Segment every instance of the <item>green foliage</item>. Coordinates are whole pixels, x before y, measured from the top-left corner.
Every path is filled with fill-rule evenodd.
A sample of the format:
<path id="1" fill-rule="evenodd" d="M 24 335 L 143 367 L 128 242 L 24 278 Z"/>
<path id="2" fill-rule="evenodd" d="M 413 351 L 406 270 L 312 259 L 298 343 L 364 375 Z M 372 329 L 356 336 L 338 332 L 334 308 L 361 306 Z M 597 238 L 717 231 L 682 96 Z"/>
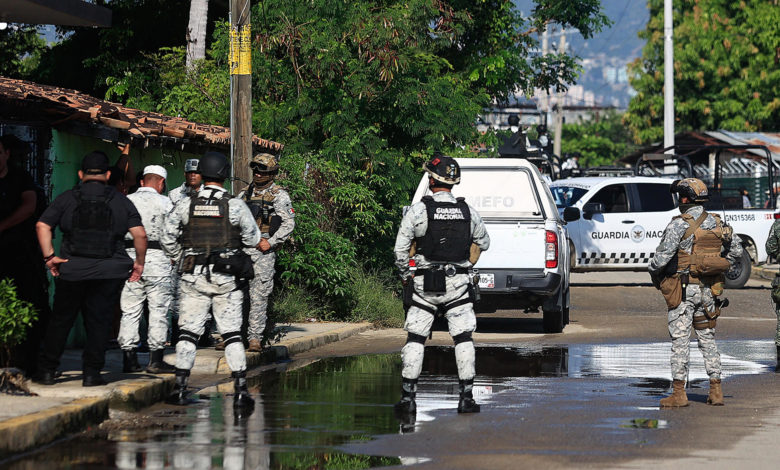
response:
<path id="1" fill-rule="evenodd" d="M 38 317 L 38 313 L 31 303 L 18 298 L 15 286 L 12 280 L 3 278 L 0 282 L 0 344 L 4 349 L 5 367 L 10 357 L 10 349 L 20 343 L 25 339 L 27 331 Z"/>
<path id="2" fill-rule="evenodd" d="M 777 46 L 780 39 L 780 10 L 776 3 L 759 0 L 682 0 L 674 2 L 674 55 L 675 131 L 695 130 L 774 131 L 780 128 L 780 98 L 776 95 L 780 85 L 780 69 L 778 65 Z M 663 136 L 663 0 L 649 0 L 651 16 L 646 29 L 639 35 L 648 41 L 641 57 L 630 66 L 630 83 L 638 93 L 631 101 L 625 120 L 638 144 L 661 140 Z"/>
<path id="3" fill-rule="evenodd" d="M 46 49 L 46 43 L 39 35 L 36 27 L 28 25 L 22 25 L 18 28 L 10 27 L 0 31 L 0 76 L 15 78 L 27 79 L 39 64 L 40 56 Z"/>
<path id="4" fill-rule="evenodd" d="M 589 121 L 576 124 L 563 124 L 562 150 L 563 154 L 579 152 L 582 156 L 579 162 L 580 166 L 586 167 L 590 166 L 611 165 L 615 163 L 617 159 L 631 152 L 634 148 L 629 130 L 622 123 L 622 116 L 613 111 L 597 119 L 593 117 Z"/>

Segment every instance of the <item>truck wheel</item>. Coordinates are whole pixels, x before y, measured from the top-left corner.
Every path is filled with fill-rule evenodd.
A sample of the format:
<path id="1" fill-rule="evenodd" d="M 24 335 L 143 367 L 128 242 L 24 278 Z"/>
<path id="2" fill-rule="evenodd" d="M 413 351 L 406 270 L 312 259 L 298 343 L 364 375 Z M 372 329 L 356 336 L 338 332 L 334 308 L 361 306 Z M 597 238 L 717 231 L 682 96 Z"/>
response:
<path id="1" fill-rule="evenodd" d="M 570 323 L 570 290 L 568 286 L 567 287 L 566 292 L 564 296 L 563 311 L 563 323 L 564 327 Z"/>
<path id="2" fill-rule="evenodd" d="M 543 329 L 545 333 L 561 333 L 563 329 L 563 311 L 543 310 Z"/>
<path id="3" fill-rule="evenodd" d="M 737 260 L 726 274 L 725 286 L 729 289 L 738 289 L 744 287 L 750 277 L 752 266 L 750 257 L 747 251 L 743 250 L 741 258 Z"/>

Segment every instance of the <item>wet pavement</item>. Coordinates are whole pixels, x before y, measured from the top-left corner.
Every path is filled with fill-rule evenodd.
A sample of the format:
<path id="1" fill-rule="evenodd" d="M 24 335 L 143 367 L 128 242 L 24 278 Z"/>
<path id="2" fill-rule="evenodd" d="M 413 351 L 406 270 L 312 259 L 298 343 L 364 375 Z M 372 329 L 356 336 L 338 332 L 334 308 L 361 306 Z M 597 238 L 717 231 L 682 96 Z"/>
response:
<path id="1" fill-rule="evenodd" d="M 92 430 L 4 464 L 5 468 L 281 468 L 366 468 L 417 464 L 434 466 L 447 447 L 437 440 L 444 430 L 467 430 L 474 433 L 475 442 L 458 445 L 460 453 L 471 454 L 468 446 L 480 441 L 479 452 L 572 456 L 586 460 L 622 457 L 628 448 L 658 446 L 660 434 L 676 427 L 657 406 L 658 399 L 667 392 L 669 372 L 669 342 L 624 344 L 576 344 L 519 348 L 511 344 L 477 348 L 475 395 L 483 410 L 480 415 L 457 416 L 457 374 L 452 347 L 427 347 L 418 395 L 417 423 L 402 427 L 393 416 L 392 405 L 399 397 L 400 363 L 399 354 L 380 354 L 322 359 L 300 369 L 288 369 L 283 365 L 251 378 L 250 384 L 258 405 L 249 417 L 234 417 L 231 396 L 217 393 L 203 394 L 195 405 L 185 408 L 157 405 L 140 413 L 125 413 Z M 774 363 L 774 346 L 771 341 L 719 341 L 726 385 L 731 377 L 766 373 Z M 700 354 L 692 340 L 690 399 L 697 404 L 706 398 L 706 378 Z M 491 432 L 501 437 L 490 439 Z"/>

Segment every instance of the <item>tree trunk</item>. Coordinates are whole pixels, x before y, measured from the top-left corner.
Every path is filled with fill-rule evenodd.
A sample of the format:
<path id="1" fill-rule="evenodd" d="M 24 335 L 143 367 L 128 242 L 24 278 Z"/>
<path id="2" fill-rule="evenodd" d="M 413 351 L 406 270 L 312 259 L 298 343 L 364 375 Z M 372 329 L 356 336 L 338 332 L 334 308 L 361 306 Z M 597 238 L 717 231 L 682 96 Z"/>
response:
<path id="1" fill-rule="evenodd" d="M 186 38 L 187 43 L 186 60 L 186 65 L 189 70 L 192 66 L 194 61 L 205 58 L 206 38 L 208 7 L 208 0 L 191 0 L 189 20 Z"/>

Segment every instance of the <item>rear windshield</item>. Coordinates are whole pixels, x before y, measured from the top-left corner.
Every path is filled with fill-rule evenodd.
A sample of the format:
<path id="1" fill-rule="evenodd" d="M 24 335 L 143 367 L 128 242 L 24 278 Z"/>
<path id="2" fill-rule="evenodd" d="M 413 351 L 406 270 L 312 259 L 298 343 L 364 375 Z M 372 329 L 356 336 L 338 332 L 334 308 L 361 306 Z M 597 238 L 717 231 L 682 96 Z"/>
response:
<path id="1" fill-rule="evenodd" d="M 558 186 L 550 187 L 556 206 L 559 208 L 564 208 L 572 205 L 576 203 L 588 190 L 580 187 Z"/>
<path id="2" fill-rule="evenodd" d="M 531 176 L 529 172 L 517 169 L 468 169 L 463 172 L 461 183 L 455 186 L 452 191 L 456 197 L 464 197 L 468 203 L 478 211 L 483 218 L 532 217 L 540 217 L 542 213 L 535 193 Z"/>

